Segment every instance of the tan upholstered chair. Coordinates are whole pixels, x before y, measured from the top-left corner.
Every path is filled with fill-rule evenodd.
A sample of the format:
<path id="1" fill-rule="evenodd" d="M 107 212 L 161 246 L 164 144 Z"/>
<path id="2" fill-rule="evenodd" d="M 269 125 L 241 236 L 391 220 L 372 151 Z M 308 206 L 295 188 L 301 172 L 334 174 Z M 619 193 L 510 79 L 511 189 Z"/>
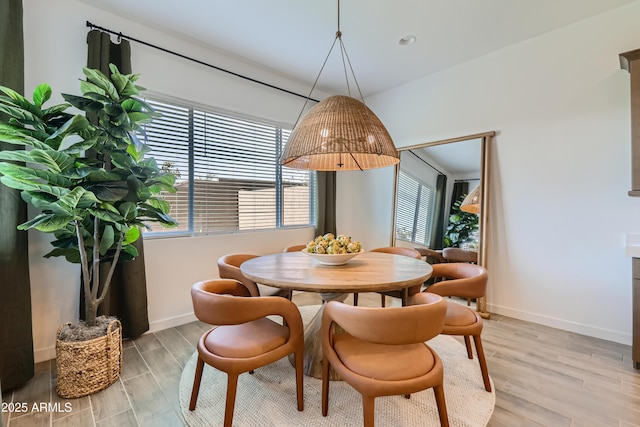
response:
<path id="1" fill-rule="evenodd" d="M 284 252 L 299 252 L 306 248 L 307 246 L 306 244 L 302 244 L 300 245 L 294 245 L 286 247 L 283 251 Z"/>
<path id="2" fill-rule="evenodd" d="M 459 248 L 448 247 L 442 250 L 442 257 L 448 262 L 460 262 L 477 264 L 478 260 L 478 252 L 473 250 L 467 250 Z"/>
<path id="3" fill-rule="evenodd" d="M 451 296 L 471 299 L 485 296 L 488 277 L 488 273 L 486 269 L 478 265 L 466 263 L 444 263 L 433 265 L 432 276 L 444 279 L 427 287 L 424 293 L 433 293 L 444 297 Z M 469 359 L 474 358 L 469 337 L 473 337 L 485 388 L 487 391 L 491 391 L 489 376 L 481 339 L 481 334 L 483 327 L 483 320 L 476 311 L 471 308 L 452 301 L 447 301 L 448 305 L 444 326 L 442 334 L 463 336 Z"/>
<path id="4" fill-rule="evenodd" d="M 420 247 L 415 247 L 414 249 L 419 252 L 423 256 L 424 256 L 427 263 L 432 264 L 447 262 L 447 261 L 443 256 L 441 251 Z"/>
<path id="5" fill-rule="evenodd" d="M 220 278 L 236 280 L 244 284 L 251 294 L 251 296 L 282 296 L 291 300 L 292 292 L 288 290 L 255 283 L 255 282 L 245 277 L 240 270 L 240 265 L 247 260 L 258 257 L 258 255 L 246 254 L 227 254 L 217 260 L 219 275 Z"/>
<path id="6" fill-rule="evenodd" d="M 425 342 L 441 333 L 447 306 L 446 302 L 440 297 L 433 294 L 419 293 L 413 297 L 414 306 L 382 308 L 356 307 L 333 301 L 327 303 L 323 311 L 322 334 L 323 364 L 322 369 L 322 413 L 325 417 L 328 412 L 329 388 L 329 369 L 333 368 L 339 376 L 362 395 L 364 422 L 365 427 L 374 425 L 374 399 L 379 396 L 404 395 L 408 398 L 411 393 L 433 388 L 442 426 L 449 426 L 443 387 L 443 367 L 440 357 Z M 334 324 L 339 326 L 346 333 L 335 333 Z"/>
<path id="7" fill-rule="evenodd" d="M 205 363 L 228 374 L 228 378 L 224 422 L 225 427 L 232 425 L 238 377 L 241 373 L 248 372 L 252 373 L 254 369 L 270 364 L 292 353 L 295 353 L 295 364 L 297 407 L 299 411 L 303 411 L 303 352 L 304 345 L 302 320 L 298 308 L 290 301 L 277 297 L 252 297 L 247 288 L 238 281 L 226 279 L 215 279 L 194 284 L 191 293 L 195 315 L 203 322 L 219 326 L 208 331 L 200 339 L 197 346 L 198 357 L 189 409 L 191 411 L 195 410 L 203 371 Z M 280 325 L 265 316 L 281 316 L 287 326 Z"/>
<path id="8" fill-rule="evenodd" d="M 409 288 L 405 288 L 401 290 L 397 290 L 378 292 L 381 296 L 381 306 L 385 308 L 385 297 L 388 296 L 399 298 L 402 300 L 402 305 L 405 306 L 407 302 L 408 297 L 421 291 L 421 286 L 416 286 Z M 403 247 L 381 247 L 370 250 L 370 252 L 380 252 L 406 256 L 422 260 L 422 255 L 417 250 Z M 354 294 L 354 305 L 357 305 L 357 301 L 356 294 Z"/>

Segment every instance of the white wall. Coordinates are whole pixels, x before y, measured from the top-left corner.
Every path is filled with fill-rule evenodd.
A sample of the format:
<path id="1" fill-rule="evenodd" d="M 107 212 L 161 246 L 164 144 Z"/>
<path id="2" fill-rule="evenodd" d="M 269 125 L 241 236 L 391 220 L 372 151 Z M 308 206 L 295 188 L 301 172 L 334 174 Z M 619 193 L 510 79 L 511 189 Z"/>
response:
<path id="1" fill-rule="evenodd" d="M 491 152 L 490 204 L 488 268 L 490 272 L 487 307 L 490 311 L 624 343 L 631 343 L 631 260 L 624 256 L 624 234 L 640 231 L 640 199 L 626 196 L 630 186 L 630 139 L 629 74 L 619 67 L 618 53 L 640 48 L 640 1 L 463 64 L 454 68 L 371 97 L 367 102 L 388 128 L 398 147 L 493 130 L 498 131 Z M 339 205 L 355 201 L 359 209 L 340 216 L 339 229 L 350 230 L 368 246 L 389 240 L 393 168 L 364 172 L 357 176 L 339 175 Z"/>
<path id="2" fill-rule="evenodd" d="M 86 21 L 187 55 L 212 64 L 306 95 L 309 88 L 284 76 L 272 74 L 231 57 L 166 33 L 153 30 L 72 0 L 41 1 L 37 0 L 24 0 L 25 68 L 25 92 L 29 95 L 38 83 L 48 82 L 56 95 L 54 102 L 61 102 L 60 92 L 79 94 L 79 84 L 87 56 L 86 36 L 88 31 Z M 262 233 L 241 233 L 224 236 L 145 240 L 145 246 L 150 328 L 156 330 L 193 320 L 189 288 L 195 281 L 217 277 L 216 259 L 227 253 L 238 252 L 261 254 L 279 252 L 287 245 L 305 243 L 314 237 L 312 228 Z M 156 92 L 283 123 L 293 124 L 304 103 L 302 99 L 249 82 L 132 42 L 132 59 L 134 72 L 142 74 L 138 84 Z M 62 259 L 45 259 L 41 257 L 50 250 L 49 236 L 38 232 L 29 232 L 34 346 L 36 362 L 54 357 L 55 333 L 59 324 L 78 319 L 79 266 L 68 264 Z"/>

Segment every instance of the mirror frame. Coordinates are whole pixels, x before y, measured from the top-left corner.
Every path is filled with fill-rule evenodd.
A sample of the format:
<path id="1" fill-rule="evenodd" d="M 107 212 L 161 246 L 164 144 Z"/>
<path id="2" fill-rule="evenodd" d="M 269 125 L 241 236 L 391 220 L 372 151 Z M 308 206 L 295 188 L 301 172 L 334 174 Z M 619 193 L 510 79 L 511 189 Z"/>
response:
<path id="1" fill-rule="evenodd" d="M 495 131 L 476 134 L 424 143 L 398 148 L 399 152 L 428 147 L 476 139 L 481 139 L 480 171 L 481 199 L 481 203 L 479 217 L 479 233 L 480 239 L 478 247 L 478 264 L 486 268 L 487 264 L 488 230 L 489 206 L 489 198 L 490 194 L 489 189 L 490 143 L 495 135 Z M 395 246 L 396 242 L 395 230 L 396 224 L 397 192 L 398 180 L 400 168 L 400 163 L 395 165 L 394 186 L 392 213 L 391 236 L 391 246 Z M 486 296 L 477 301 L 476 310 L 484 317 L 488 319 L 489 315 L 486 311 Z"/>

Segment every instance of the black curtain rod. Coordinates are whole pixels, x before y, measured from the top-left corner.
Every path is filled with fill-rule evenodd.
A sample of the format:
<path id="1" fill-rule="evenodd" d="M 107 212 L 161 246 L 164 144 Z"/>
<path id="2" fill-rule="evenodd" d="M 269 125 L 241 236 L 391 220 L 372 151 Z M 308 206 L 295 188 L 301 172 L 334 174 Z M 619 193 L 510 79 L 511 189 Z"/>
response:
<path id="1" fill-rule="evenodd" d="M 469 179 L 459 179 L 454 181 L 454 183 L 463 182 L 468 182 L 474 180 L 472 181 L 478 180 L 479 182 L 480 178 L 471 178 Z"/>
<path id="2" fill-rule="evenodd" d="M 320 101 L 288 90 L 245 76 L 199 60 L 161 47 L 117 32 L 95 25 L 88 21 L 86 21 L 86 26 L 92 29 L 96 29 L 110 34 L 118 36 L 118 40 L 123 38 L 165 52 L 197 63 L 232 75 L 252 82 L 296 96 L 316 102 Z"/>
<path id="3" fill-rule="evenodd" d="M 428 165 L 430 167 L 437 172 L 442 175 L 446 175 L 446 174 L 440 171 L 425 160 L 421 157 L 417 155 L 417 154 L 410 150 L 409 152 L 421 161 Z"/>

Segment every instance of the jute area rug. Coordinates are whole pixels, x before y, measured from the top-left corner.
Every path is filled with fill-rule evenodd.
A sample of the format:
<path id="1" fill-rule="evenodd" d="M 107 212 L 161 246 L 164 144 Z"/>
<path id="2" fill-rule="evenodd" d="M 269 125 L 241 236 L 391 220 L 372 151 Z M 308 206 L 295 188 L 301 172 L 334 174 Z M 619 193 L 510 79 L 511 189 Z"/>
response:
<path id="1" fill-rule="evenodd" d="M 257 369 L 253 375 L 243 374 L 239 377 L 233 422 L 233 426 L 293 426 L 297 427 L 336 426 L 363 426 L 361 395 L 343 381 L 332 381 L 330 385 L 328 417 L 323 417 L 321 413 L 321 379 L 304 376 L 304 412 L 297 411 L 295 388 L 295 371 L 288 359 L 284 358 L 268 366 Z M 449 336 L 439 336 L 427 342 L 440 356 L 444 363 L 445 380 L 444 389 L 450 425 L 458 427 L 486 426 L 493 412 L 495 404 L 495 392 L 485 392 L 477 359 L 468 360 L 463 344 Z M 197 351 L 185 365 L 180 384 L 180 406 L 186 422 L 193 427 L 223 425 L 227 375 L 205 364 L 197 405 L 194 411 L 188 411 L 197 357 Z M 412 395 L 408 400 L 401 396 L 378 397 L 375 401 L 375 423 L 379 426 L 440 426 L 433 390 L 429 389 Z M 319 306 L 300 307 L 304 319 L 310 319 Z"/>

